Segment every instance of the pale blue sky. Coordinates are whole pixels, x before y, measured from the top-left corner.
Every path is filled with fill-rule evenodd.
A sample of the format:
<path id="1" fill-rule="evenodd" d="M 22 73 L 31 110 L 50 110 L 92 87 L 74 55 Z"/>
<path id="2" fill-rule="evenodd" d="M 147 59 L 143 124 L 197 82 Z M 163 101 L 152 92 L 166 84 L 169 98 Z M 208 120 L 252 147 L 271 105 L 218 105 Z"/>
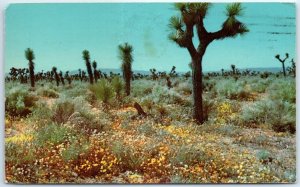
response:
<path id="1" fill-rule="evenodd" d="M 97 60 L 99 68 L 119 68 L 121 63 L 118 57 L 117 45 L 127 42 L 134 46 L 134 54 L 133 70 L 147 70 L 154 68 L 161 70 L 170 70 L 173 65 L 177 66 L 177 71 L 189 71 L 190 57 L 186 49 L 180 48 L 174 43 L 168 40 L 169 29 L 167 25 L 170 17 L 179 13 L 168 3 L 138 3 L 122 4 L 118 3 L 106 4 L 90 4 L 17 4 L 9 6 L 6 11 L 5 26 L 5 73 L 12 67 L 27 67 L 27 62 L 24 56 L 25 48 L 32 48 L 35 53 L 36 70 L 49 70 L 54 66 L 63 71 L 70 70 L 85 69 L 85 65 L 82 59 L 82 52 L 85 48 L 90 51 L 91 60 Z M 244 15 L 238 19 L 245 23 L 251 31 L 244 36 L 215 41 L 207 48 L 203 63 L 204 71 L 218 71 L 222 68 L 228 69 L 230 64 L 234 64 L 239 68 L 262 67 L 281 67 L 281 65 L 274 57 L 277 53 L 283 56 L 287 51 L 293 58 L 295 54 L 295 4 L 279 3 L 244 3 Z M 205 24 L 208 31 L 217 31 L 225 19 L 225 3 L 214 3 L 205 19 Z"/>

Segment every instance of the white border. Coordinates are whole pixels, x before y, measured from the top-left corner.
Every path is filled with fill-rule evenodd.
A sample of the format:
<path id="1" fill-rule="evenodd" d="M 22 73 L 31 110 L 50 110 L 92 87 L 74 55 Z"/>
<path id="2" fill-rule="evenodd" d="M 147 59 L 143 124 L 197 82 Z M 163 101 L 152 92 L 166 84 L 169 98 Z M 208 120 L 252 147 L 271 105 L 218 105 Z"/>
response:
<path id="1" fill-rule="evenodd" d="M 108 2 L 161 2 L 172 2 L 185 1 L 192 2 L 198 0 L 147 0 L 143 1 L 139 0 L 109 0 L 111 1 L 103 0 L 86 0 L 88 1 L 80 0 L 0 0 L 0 59 L 0 100 L 1 98 L 0 107 L 0 115 L 1 113 L 0 122 L 1 127 L 0 130 L 0 186 L 10 186 L 12 187 L 21 185 L 5 184 L 4 181 L 5 174 L 4 159 L 4 113 L 4 67 L 4 20 L 5 10 L 9 4 L 14 3 L 85 3 Z M 241 0 L 204 0 L 207 2 L 269 2 L 296 2 L 296 24 L 296 28 L 297 32 L 296 37 L 296 54 L 298 54 L 300 54 L 299 47 L 299 19 L 299 14 L 298 8 L 299 2 L 296 0 L 249 0 L 245 1 Z M 299 79 L 300 73 L 298 62 L 299 59 L 297 55 L 296 55 L 297 71 L 297 84 L 296 91 L 300 85 Z M 296 136 L 297 138 L 297 144 L 296 148 L 297 152 L 297 155 L 299 155 L 299 128 L 297 128 Z M 299 162 L 297 158 L 296 162 L 297 166 L 297 180 L 299 181 Z M 283 186 L 298 186 L 298 181 L 294 184 L 277 184 Z M 300 118 L 300 113 L 297 109 L 297 126 L 299 127 L 298 123 Z M 300 93 L 297 91 L 297 108 L 299 104 L 298 100 Z M 273 184 L 267 184 L 265 185 L 254 185 L 257 186 L 270 186 Z M 243 186 L 253 186 L 253 184 L 243 184 Z M 117 185 L 106 185 L 104 184 L 100 186 L 119 186 Z M 158 186 L 172 186 L 172 184 L 167 185 L 155 185 Z M 212 185 L 206 184 L 201 184 L 201 186 L 210 186 Z M 58 184 L 56 185 L 46 185 L 49 186 L 59 186 Z M 220 186 L 223 184 L 217 184 L 216 186 Z M 36 186 L 44 186 L 42 185 L 33 185 Z M 137 186 L 145 186 L 143 185 L 134 185 Z M 83 186 L 88 186 L 86 185 L 80 185 Z M 193 184 L 189 186 L 194 186 Z M 75 185 L 69 185 L 74 186 Z"/>

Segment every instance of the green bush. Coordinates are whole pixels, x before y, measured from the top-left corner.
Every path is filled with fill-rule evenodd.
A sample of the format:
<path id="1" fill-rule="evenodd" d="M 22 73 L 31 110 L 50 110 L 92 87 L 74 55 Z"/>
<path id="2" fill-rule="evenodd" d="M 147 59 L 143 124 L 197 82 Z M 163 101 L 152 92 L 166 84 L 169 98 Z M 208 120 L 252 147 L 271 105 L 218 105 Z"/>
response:
<path id="1" fill-rule="evenodd" d="M 57 122 L 58 123 L 64 123 L 68 121 L 69 117 L 73 114 L 75 110 L 75 106 L 73 102 L 71 100 L 63 98 L 59 98 L 54 104 L 54 105 L 53 109 L 54 113 L 52 117 L 53 121 Z"/>
<path id="2" fill-rule="evenodd" d="M 187 95 L 191 95 L 192 93 L 192 84 L 186 83 L 188 82 L 182 82 L 184 83 L 179 83 L 178 87 L 176 87 L 176 91 L 177 91 L 182 94 Z"/>
<path id="3" fill-rule="evenodd" d="M 250 96 L 250 90 L 245 86 L 245 82 L 241 81 L 235 81 L 232 79 L 227 79 L 229 80 L 218 81 L 218 82 L 215 89 L 219 96 L 224 97 L 228 99 L 237 100 L 247 100 Z"/>
<path id="4" fill-rule="evenodd" d="M 251 91 L 259 93 L 265 93 L 266 90 L 270 84 L 272 80 L 270 78 L 266 79 L 256 78 L 258 77 L 254 77 L 249 80 L 249 84 L 251 88 Z"/>
<path id="5" fill-rule="evenodd" d="M 288 80 L 280 80 L 282 81 L 277 81 L 272 84 L 268 90 L 268 92 L 270 95 L 271 99 L 282 101 L 285 101 L 291 103 L 296 103 L 296 85 L 294 81 Z"/>
<path id="6" fill-rule="evenodd" d="M 54 90 L 49 88 L 43 87 L 42 87 L 38 89 L 37 92 L 38 95 L 51 98 L 58 98 L 59 96 L 58 92 L 57 92 Z"/>
<path id="7" fill-rule="evenodd" d="M 6 95 L 5 106 L 5 111 L 12 116 L 25 116 L 32 112 L 32 108 L 34 107 L 36 101 L 38 100 L 36 96 L 30 93 L 24 89 L 20 87 L 15 87 L 11 89 L 10 89 Z"/>
<path id="8" fill-rule="evenodd" d="M 40 146 L 49 145 L 53 144 L 56 145 L 62 143 L 67 140 L 72 138 L 74 135 L 74 131 L 70 128 L 54 123 L 50 123 L 41 128 L 36 132 L 35 139 L 35 143 Z"/>
<path id="9" fill-rule="evenodd" d="M 172 147 L 170 159 L 170 163 L 173 165 L 178 166 L 190 165 L 204 161 L 210 160 L 213 158 L 208 158 L 208 157 L 205 153 L 205 152 L 198 148 L 197 149 L 195 145 L 181 145 L 180 147 L 176 146 Z"/>
<path id="10" fill-rule="evenodd" d="M 120 141 L 116 141 L 112 143 L 111 148 L 112 153 L 120 160 L 121 160 L 123 169 L 135 171 L 135 170 L 139 170 L 143 162 L 145 162 L 147 159 L 141 154 L 134 149 L 134 146 L 131 146 L 124 143 Z"/>
<path id="11" fill-rule="evenodd" d="M 253 124 L 257 126 L 261 124 L 266 124 L 270 125 L 273 130 L 277 132 L 283 132 L 288 131 L 292 133 L 295 133 L 296 127 L 296 106 L 287 102 L 282 101 L 262 100 L 263 101 L 258 101 L 250 105 L 245 106 L 242 110 L 241 115 L 240 117 L 243 124 Z"/>
<path id="12" fill-rule="evenodd" d="M 261 162 L 266 163 L 270 161 L 270 159 L 272 159 L 270 154 L 271 153 L 266 150 L 259 150 L 261 151 L 257 152 L 257 157 Z"/>
<path id="13" fill-rule="evenodd" d="M 61 155 L 64 161 L 76 160 L 79 156 L 79 155 L 88 151 L 89 146 L 88 142 L 82 142 L 84 143 L 77 141 L 72 141 L 69 146 L 69 147 L 62 151 Z"/>
<path id="14" fill-rule="evenodd" d="M 91 86 L 90 85 L 90 90 L 95 94 L 96 98 L 101 100 L 104 104 L 109 104 L 114 95 L 112 86 L 111 86 L 107 80 L 103 79 L 101 79 L 98 83 Z"/>
<path id="15" fill-rule="evenodd" d="M 132 82 L 132 96 L 134 97 L 138 97 L 151 94 L 152 92 L 153 82 L 148 80 L 136 80 Z"/>
<path id="16" fill-rule="evenodd" d="M 116 94 L 116 97 L 119 98 L 120 98 L 122 89 L 123 88 L 123 84 L 121 78 L 120 80 L 119 76 L 115 76 L 112 80 L 112 85 Z"/>

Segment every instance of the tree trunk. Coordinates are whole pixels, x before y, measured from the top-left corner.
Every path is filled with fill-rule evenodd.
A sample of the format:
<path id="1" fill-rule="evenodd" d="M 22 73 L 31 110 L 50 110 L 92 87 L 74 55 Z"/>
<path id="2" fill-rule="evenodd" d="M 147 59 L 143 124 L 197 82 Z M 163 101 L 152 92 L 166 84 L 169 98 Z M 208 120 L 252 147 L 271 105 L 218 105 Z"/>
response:
<path id="1" fill-rule="evenodd" d="M 282 65 L 284 77 L 286 77 L 285 65 L 283 61 L 282 64 Z"/>
<path id="2" fill-rule="evenodd" d="M 126 79 L 125 87 L 126 95 L 129 96 L 130 94 L 130 80 L 131 82 L 130 78 L 130 77 Z"/>
<path id="3" fill-rule="evenodd" d="M 192 78 L 193 84 L 193 91 L 194 109 L 194 117 L 197 121 L 198 123 L 202 124 L 204 121 L 203 111 L 202 88 L 202 60 L 203 54 L 201 57 L 194 59 L 193 60 Z"/>
<path id="4" fill-rule="evenodd" d="M 138 114 L 138 115 L 147 116 L 147 115 L 142 108 L 136 101 L 134 104 L 134 108 L 137 110 Z"/>
<path id="5" fill-rule="evenodd" d="M 31 87 L 35 87 L 35 78 L 34 75 L 35 77 L 34 72 L 34 67 L 32 66 L 34 66 L 32 61 L 30 61 L 29 64 L 30 64 L 29 67 L 29 71 L 30 77 Z"/>

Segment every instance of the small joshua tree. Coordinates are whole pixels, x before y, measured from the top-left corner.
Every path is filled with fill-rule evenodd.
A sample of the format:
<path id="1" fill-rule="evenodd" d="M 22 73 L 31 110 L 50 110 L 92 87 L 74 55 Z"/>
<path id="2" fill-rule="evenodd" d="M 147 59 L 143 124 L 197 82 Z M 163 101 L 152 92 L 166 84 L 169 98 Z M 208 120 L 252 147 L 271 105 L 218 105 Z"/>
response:
<path id="1" fill-rule="evenodd" d="M 233 63 L 231 66 L 233 76 L 234 75 L 236 74 L 236 67 Z"/>
<path id="2" fill-rule="evenodd" d="M 274 57 L 277 59 L 282 63 L 283 75 L 286 76 L 285 64 L 284 64 L 287 58 L 288 59 L 289 58 L 289 54 L 288 53 L 284 54 L 287 56 L 283 59 L 281 59 L 279 54 L 278 54 Z"/>
<path id="3" fill-rule="evenodd" d="M 175 72 L 176 67 L 174 66 L 172 66 L 172 68 L 169 74 L 170 77 L 172 77 L 176 75 L 176 70 Z"/>
<path id="4" fill-rule="evenodd" d="M 63 86 L 64 85 L 65 85 L 64 79 L 62 71 L 60 71 L 59 76 Z"/>
<path id="5" fill-rule="evenodd" d="M 66 81 L 67 80 L 69 85 L 71 85 L 72 80 L 70 74 L 69 76 L 69 71 L 66 71 L 65 76 Z"/>
<path id="6" fill-rule="evenodd" d="M 158 76 L 156 72 L 156 69 L 155 68 L 148 70 L 150 71 L 152 75 L 152 79 L 155 80 L 159 77 Z"/>
<path id="7" fill-rule="evenodd" d="M 58 68 L 54 67 L 53 66 L 52 71 L 54 74 L 57 86 L 59 86 L 60 79 L 58 73 L 57 74 L 57 69 Z"/>
<path id="8" fill-rule="evenodd" d="M 87 68 L 87 72 L 89 76 L 90 85 L 91 84 L 93 84 L 93 78 L 94 80 L 91 66 L 90 59 L 90 55 L 88 50 L 85 50 L 81 53 L 83 53 L 83 58 L 85 61 L 86 66 Z"/>
<path id="9" fill-rule="evenodd" d="M 291 59 L 291 66 L 287 68 L 287 69 L 290 75 L 291 74 L 292 74 L 294 78 L 295 76 L 296 78 L 296 65 L 293 59 Z"/>
<path id="10" fill-rule="evenodd" d="M 33 59 L 34 61 L 35 57 L 33 50 L 32 51 L 29 47 L 25 52 L 25 56 L 26 58 L 29 62 L 29 71 L 30 79 L 31 87 L 34 87 L 35 85 L 35 81 L 34 68 L 34 64 Z"/>
<path id="11" fill-rule="evenodd" d="M 226 7 L 226 14 L 227 18 L 223 23 L 221 29 L 215 32 L 208 32 L 204 24 L 204 19 L 206 16 L 211 5 L 210 3 L 175 3 L 175 7 L 179 12 L 181 16 L 174 16 L 170 18 L 170 22 L 169 26 L 172 30 L 169 36 L 169 39 L 179 45 L 179 47 L 186 48 L 189 53 L 192 60 L 192 73 L 193 89 L 194 113 L 194 117 L 199 124 L 202 124 L 204 121 L 204 115 L 202 92 L 203 92 L 202 77 L 202 63 L 205 52 L 210 43 L 216 40 L 221 40 L 227 38 L 232 38 L 238 35 L 242 35 L 248 31 L 247 27 L 241 22 L 236 18 L 242 15 L 242 11 L 243 9 L 240 3 L 235 3 L 231 4 Z M 199 41 L 198 47 L 194 45 L 193 37 L 195 36 L 195 31 Z"/>
<path id="12" fill-rule="evenodd" d="M 94 60 L 92 64 L 94 71 L 94 78 L 96 83 L 97 81 L 99 77 L 99 76 L 98 72 L 96 68 L 97 68 L 97 62 L 95 61 Z"/>
<path id="13" fill-rule="evenodd" d="M 78 75 L 81 82 L 82 82 L 82 73 L 81 69 L 78 69 L 79 73 Z"/>
<path id="14" fill-rule="evenodd" d="M 130 88 L 132 73 L 132 65 L 133 57 L 132 55 L 133 47 L 127 43 L 118 46 L 119 52 L 119 57 L 122 61 L 121 69 L 122 69 L 124 81 L 125 81 L 125 91 L 127 96 L 131 95 L 130 94 Z"/>

